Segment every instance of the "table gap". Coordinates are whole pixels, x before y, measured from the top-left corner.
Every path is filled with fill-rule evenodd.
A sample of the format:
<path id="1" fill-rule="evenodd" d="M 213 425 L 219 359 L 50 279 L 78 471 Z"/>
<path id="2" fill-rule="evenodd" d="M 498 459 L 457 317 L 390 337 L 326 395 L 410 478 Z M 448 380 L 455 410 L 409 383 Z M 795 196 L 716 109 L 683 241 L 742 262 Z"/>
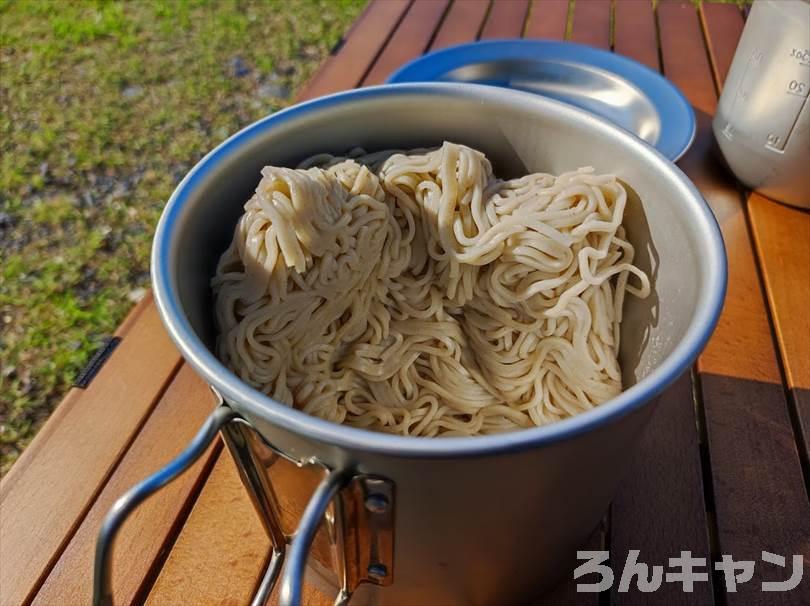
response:
<path id="1" fill-rule="evenodd" d="M 430 51 L 438 34 L 449 14 L 452 7 L 457 0 L 451 0 L 446 6 L 443 13 L 430 36 L 427 44 L 420 56 L 423 56 Z"/>
<path id="2" fill-rule="evenodd" d="M 492 11 L 493 5 L 494 0 L 489 0 L 484 16 L 483 20 L 482 20 L 475 37 L 475 40 L 480 40 L 485 27 L 490 17 Z"/>
<path id="3" fill-rule="evenodd" d="M 527 31 L 530 23 L 531 17 L 535 7 L 535 0 L 531 0 L 528 5 L 525 16 L 523 26 L 520 33 L 520 38 L 522 39 L 527 37 Z"/>
<path id="4" fill-rule="evenodd" d="M 721 558 L 721 551 L 719 541 L 719 531 L 715 501 L 715 497 L 708 435 L 706 413 L 703 398 L 703 393 L 701 377 L 694 366 L 690 369 L 693 400 L 696 412 L 696 420 L 699 438 L 699 453 L 703 486 L 704 502 L 709 543 L 712 583 L 715 605 L 720 606 L 725 606 L 726 602 L 725 589 L 725 581 L 720 571 L 715 569 L 715 565 Z"/>
<path id="5" fill-rule="evenodd" d="M 573 32 L 574 14 L 575 4 L 576 0 L 569 0 L 568 6 L 568 10 L 564 35 L 564 41 L 570 41 L 572 37 Z"/>
<path id="6" fill-rule="evenodd" d="M 213 444 L 211 456 L 207 458 L 197 480 L 178 513 L 176 520 L 160 552 L 151 565 L 134 597 L 134 604 L 143 604 L 151 592 L 166 562 L 200 495 L 210 476 L 212 470 L 223 451 L 223 444 L 221 439 L 217 439 Z"/>
<path id="7" fill-rule="evenodd" d="M 369 64 L 363 73 L 358 83 L 357 83 L 350 88 L 357 87 L 368 77 L 376 63 L 382 55 L 388 45 L 396 32 L 412 8 L 413 8 L 414 0 L 410 0 L 406 9 L 401 14 L 393 26 L 388 33 L 383 43 L 377 51 L 373 59 Z"/>

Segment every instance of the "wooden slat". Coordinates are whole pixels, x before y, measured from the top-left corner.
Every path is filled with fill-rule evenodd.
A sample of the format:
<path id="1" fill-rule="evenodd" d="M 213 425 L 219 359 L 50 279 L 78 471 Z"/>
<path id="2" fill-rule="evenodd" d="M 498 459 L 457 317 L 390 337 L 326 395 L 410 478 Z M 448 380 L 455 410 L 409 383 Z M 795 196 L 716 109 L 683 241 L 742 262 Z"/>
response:
<path id="1" fill-rule="evenodd" d="M 192 604 L 248 604 L 270 547 L 270 541 L 240 479 L 232 458 L 226 448 L 220 455 L 168 557 L 147 599 L 147 605 L 164 606 Z"/>
<path id="2" fill-rule="evenodd" d="M 689 3 L 663 2 L 657 6 L 665 75 L 679 87 L 695 108 L 698 125 L 698 135 L 691 149 L 679 163 L 701 190 L 710 205 L 722 228 L 729 260 L 729 281 L 724 311 L 710 343 L 699 359 L 699 371 L 770 382 L 781 383 L 769 324 L 747 228 L 745 215 L 736 183 L 718 161 L 713 151 L 713 136 L 711 132 L 711 121 L 717 101 L 711 69 L 703 43 L 702 33 L 694 6 Z"/>
<path id="3" fill-rule="evenodd" d="M 180 356 L 163 329 L 154 304 L 150 297 L 143 301 L 121 334 L 122 340 L 105 365 L 86 390 L 73 390 L 0 484 L 0 562 L 0 604 L 19 604 L 32 596 L 104 485 L 111 472 L 161 395 L 164 385 L 180 363 Z M 141 364 L 131 365 L 130 360 L 143 360 Z"/>
<path id="4" fill-rule="evenodd" d="M 410 0 L 374 0 L 369 5 L 348 34 L 343 45 L 338 51 L 314 76 L 299 96 L 298 100 L 309 99 L 358 86 L 381 51 L 410 4 Z"/>
<path id="5" fill-rule="evenodd" d="M 481 39 L 511 38 L 519 38 L 522 34 L 529 6 L 529 0 L 494 0 L 488 17 L 481 34 Z"/>
<path id="6" fill-rule="evenodd" d="M 677 84 L 696 108 L 698 116 L 698 135 L 694 146 L 680 164 L 702 191 L 721 224 L 729 259 L 729 289 L 722 318 L 708 347 L 699 360 L 702 399 L 705 411 L 711 473 L 720 553 L 731 554 L 737 559 L 759 560 L 762 550 L 810 557 L 810 511 L 765 306 L 739 191 L 713 157 L 710 118 L 717 100 L 696 8 L 690 3 L 661 2 L 657 7 L 665 74 Z M 776 568 L 758 564 L 753 580 L 737 587 L 737 592 L 725 594 L 727 605 L 770 603 L 772 596 L 761 591 L 761 580 L 775 578 Z M 779 595 L 785 603 L 810 603 L 810 584 L 804 584 L 795 591 Z"/>
<path id="7" fill-rule="evenodd" d="M 792 388 L 810 389 L 810 295 L 810 213 L 775 202 L 753 192 L 748 199 L 748 207 L 754 235 L 776 329 L 788 384 Z"/>
<path id="8" fill-rule="evenodd" d="M 733 554 L 735 560 L 751 560 L 758 561 L 752 581 L 737 586 L 737 592 L 726 594 L 726 605 L 731 606 L 768 606 L 774 603 L 773 596 L 761 591 L 762 581 L 785 580 L 785 571 L 761 562 L 761 551 L 767 551 L 789 556 L 799 554 L 804 555 L 805 575 L 810 557 L 810 511 L 798 461 L 793 432 L 784 409 L 784 391 L 781 385 L 709 374 L 700 376 L 706 412 L 720 554 Z M 810 584 L 803 582 L 796 590 L 779 595 L 780 604 L 800 606 L 810 603 Z"/>
<path id="9" fill-rule="evenodd" d="M 431 45 L 431 50 L 436 50 L 450 46 L 475 40 L 486 18 L 490 4 L 489 0 L 466 0 L 453 2 Z"/>
<path id="10" fill-rule="evenodd" d="M 652 2 L 647 0 L 616 0 L 614 7 L 614 48 L 615 52 L 629 57 L 647 66 L 656 71 L 660 68 L 654 15 Z"/>
<path id="11" fill-rule="evenodd" d="M 742 14 L 737 6 L 733 4 L 704 3 L 701 8 L 701 12 L 704 28 L 707 34 L 707 41 L 712 60 L 715 78 L 720 86 L 724 83 L 736 49 L 737 42 L 740 38 L 744 24 L 744 20 Z"/>
<path id="12" fill-rule="evenodd" d="M 168 557 L 146 601 L 146 606 L 184 606 L 188 604 L 248 604 L 259 583 L 271 545 L 270 541 L 242 483 L 230 453 L 225 449 L 220 455 Z M 305 584 L 303 604 L 307 606 L 332 606 L 335 596 L 326 596 L 312 584 Z M 268 606 L 278 606 L 277 587 L 271 595 Z"/>
<path id="13" fill-rule="evenodd" d="M 711 71 L 694 5 L 688 2 L 673 2 L 666 0 L 658 4 L 658 21 L 661 40 L 660 41 L 664 63 L 663 67 L 666 77 L 671 80 L 684 92 L 688 91 L 687 96 L 691 104 L 710 118 L 714 112 L 716 104 L 716 95 Z M 687 29 L 682 36 L 674 24 L 683 24 Z"/>
<path id="14" fill-rule="evenodd" d="M 574 2 L 572 41 L 604 49 L 610 49 L 610 20 L 611 4 L 610 0 L 588 0 L 584 2 Z"/>
<path id="15" fill-rule="evenodd" d="M 215 406 L 213 394 L 190 366 L 184 364 L 79 527 L 34 600 L 34 605 L 49 606 L 56 604 L 90 604 L 92 595 L 92 575 L 96 540 L 103 519 L 115 501 L 132 486 L 166 464 L 186 446 Z M 158 565 L 161 552 L 167 548 L 182 525 L 200 486 L 207 476 L 212 456 L 219 449 L 216 445 L 183 475 L 144 502 L 121 529 L 115 545 L 113 573 L 113 587 L 116 604 L 131 603 L 137 599 L 143 584 L 154 574 L 153 566 Z M 81 476 L 71 475 L 74 485 Z M 130 364 L 128 368 L 136 368 L 139 364 Z M 110 421 L 106 426 L 112 428 L 114 421 Z"/>
<path id="16" fill-rule="evenodd" d="M 365 86 L 384 83 L 391 73 L 412 59 L 417 57 L 425 52 L 438 25 L 441 21 L 449 4 L 449 0 L 415 0 L 389 42 L 363 82 Z"/>
<path id="17" fill-rule="evenodd" d="M 563 40 L 565 37 L 569 5 L 568 0 L 533 0 L 527 21 L 525 37 L 530 38 L 541 38 L 557 40 Z"/>
<path id="18" fill-rule="evenodd" d="M 700 458 L 700 450 L 690 376 L 688 372 L 663 394 L 653 417 L 636 452 L 634 464 L 625 477 L 611 508 L 611 551 L 614 571 L 621 571 L 630 549 L 640 549 L 639 559 L 647 564 L 668 567 L 668 558 L 678 555 L 681 550 L 690 550 L 695 556 L 710 559 L 711 555 Z M 711 581 L 696 585 L 692 594 L 684 593 L 678 584 L 665 583 L 654 594 L 657 604 L 713 604 L 713 591 Z M 631 606 L 649 604 L 650 595 L 639 592 L 635 583 L 629 592 L 618 594 L 618 580 L 612 588 L 614 602 Z"/>
<path id="19" fill-rule="evenodd" d="M 797 429 L 807 477 L 810 455 L 810 339 L 810 313 L 807 308 L 810 297 L 810 214 L 770 200 L 753 192 L 748 199 L 748 211 L 755 239 L 758 256 L 766 287 L 772 318 L 778 338 L 779 348 L 797 422 Z"/>

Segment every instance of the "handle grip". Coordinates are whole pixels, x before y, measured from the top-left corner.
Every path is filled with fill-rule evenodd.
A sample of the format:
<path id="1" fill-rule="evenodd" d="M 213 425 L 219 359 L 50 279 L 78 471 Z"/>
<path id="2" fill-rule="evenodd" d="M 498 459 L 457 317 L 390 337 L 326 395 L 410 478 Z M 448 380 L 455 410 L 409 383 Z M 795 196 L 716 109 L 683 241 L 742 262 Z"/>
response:
<path id="1" fill-rule="evenodd" d="M 94 567 L 93 606 L 113 606 L 112 577 L 112 554 L 117 533 L 128 517 L 143 501 L 183 473 L 201 457 L 216 437 L 221 429 L 234 420 L 247 423 L 238 414 L 225 404 L 221 404 L 212 413 L 186 448 L 167 465 L 132 488 L 117 500 L 105 518 L 97 540 Z M 289 550 L 289 562 L 284 568 L 281 581 L 280 606 L 296 606 L 301 603 L 304 573 L 309 550 L 320 523 L 332 498 L 346 482 L 346 473 L 331 470 L 315 490 L 305 510 Z M 251 602 L 251 606 L 262 606 L 268 598 L 275 584 L 284 560 L 284 545 L 273 545 L 273 550 L 259 587 Z"/>

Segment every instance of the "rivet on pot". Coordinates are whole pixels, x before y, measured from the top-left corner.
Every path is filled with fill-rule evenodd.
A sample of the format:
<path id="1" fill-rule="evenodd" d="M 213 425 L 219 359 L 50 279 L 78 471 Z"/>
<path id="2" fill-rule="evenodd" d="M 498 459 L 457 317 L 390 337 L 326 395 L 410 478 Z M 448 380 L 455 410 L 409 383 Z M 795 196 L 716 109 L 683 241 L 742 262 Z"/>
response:
<path id="1" fill-rule="evenodd" d="M 387 576 L 387 569 L 385 565 L 377 563 L 378 564 L 373 564 L 369 565 L 368 570 L 369 575 L 373 577 L 378 577 L 382 578 Z"/>
<path id="2" fill-rule="evenodd" d="M 376 493 L 370 493 L 365 500 L 365 506 L 367 510 L 373 513 L 383 513 L 388 507 L 389 503 L 388 499 L 384 494 Z"/>

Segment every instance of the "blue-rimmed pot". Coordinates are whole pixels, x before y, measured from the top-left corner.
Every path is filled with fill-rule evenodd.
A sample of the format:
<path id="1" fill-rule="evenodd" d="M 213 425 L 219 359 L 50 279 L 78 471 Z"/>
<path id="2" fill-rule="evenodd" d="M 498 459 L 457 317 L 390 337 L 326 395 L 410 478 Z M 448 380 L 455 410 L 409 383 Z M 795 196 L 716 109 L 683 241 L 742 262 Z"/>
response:
<path id="1" fill-rule="evenodd" d="M 721 235 L 712 213 L 695 187 L 677 167 L 644 142 L 605 121 L 576 108 L 532 94 L 477 85 L 433 83 L 372 87 L 325 97 L 273 114 L 236 134 L 201 160 L 176 188 L 159 222 L 153 247 L 152 274 L 155 299 L 166 328 L 186 359 L 223 399 L 193 443 L 177 460 L 123 496 L 106 520 L 96 553 L 96 603 L 111 603 L 109 558 L 116 529 L 136 504 L 184 470 L 221 429 L 276 549 L 254 603 L 262 603 L 281 570 L 282 603 L 298 603 L 304 568 L 309 580 L 335 592 L 339 602 L 390 604 L 523 604 L 572 572 L 576 549 L 599 523 L 654 409 L 657 396 L 692 365 L 717 323 L 725 292 L 726 262 Z M 652 277 L 654 293 L 646 300 L 626 298 L 620 353 L 625 388 L 618 397 L 577 416 L 542 427 L 496 435 L 446 438 L 401 437 L 334 424 L 291 408 L 248 386 L 216 359 L 210 280 L 245 203 L 257 185 L 264 165 L 290 165 L 319 152 L 341 153 L 357 145 L 372 150 L 438 145 L 449 139 L 484 151 L 504 178 L 538 171 L 558 174 L 587 164 L 617 175 L 629 189 L 626 231 L 637 252 L 636 262 Z"/>

